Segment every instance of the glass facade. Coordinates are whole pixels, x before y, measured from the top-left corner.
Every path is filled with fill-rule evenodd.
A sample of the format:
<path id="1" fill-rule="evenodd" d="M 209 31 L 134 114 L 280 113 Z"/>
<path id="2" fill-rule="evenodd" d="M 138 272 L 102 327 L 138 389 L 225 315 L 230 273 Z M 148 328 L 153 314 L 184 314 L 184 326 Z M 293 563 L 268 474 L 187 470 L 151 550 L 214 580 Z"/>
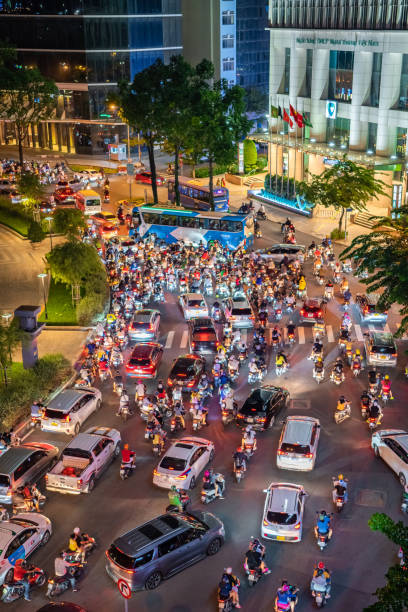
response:
<path id="1" fill-rule="evenodd" d="M 349 141 L 350 123 L 349 119 L 337 117 L 336 119 L 327 119 L 326 130 L 326 140 L 328 144 L 334 143 L 334 145 L 343 149 L 348 149 Z"/>
<path id="2" fill-rule="evenodd" d="M 377 132 L 377 123 L 368 122 L 367 143 L 367 151 L 372 151 L 374 154 L 376 150 Z"/>
<path id="3" fill-rule="evenodd" d="M 311 94 L 312 71 L 313 59 L 313 49 L 306 49 L 306 66 L 305 77 L 303 82 L 299 91 L 299 96 L 310 98 Z"/>
<path id="4" fill-rule="evenodd" d="M 279 91 L 280 94 L 288 94 L 289 92 L 290 70 L 290 48 L 285 48 L 285 64 L 284 73 L 282 79 L 282 80 Z"/>
<path id="5" fill-rule="evenodd" d="M 396 149 L 395 153 L 399 159 L 405 159 L 407 154 L 407 128 L 403 128 L 397 127 L 397 136 Z"/>
<path id="6" fill-rule="evenodd" d="M 398 30 L 405 30 L 408 26 L 408 0 L 278 0 L 271 3 L 270 26 L 274 28 L 302 28 L 306 29 L 383 30 L 391 29 Z"/>
<path id="7" fill-rule="evenodd" d="M 265 29 L 268 25 L 268 0 L 236 0 L 236 4 L 237 68 L 237 83 L 245 88 L 257 88 L 262 94 L 267 94 L 269 87 L 269 32 Z"/>
<path id="8" fill-rule="evenodd" d="M 403 54 L 402 66 L 401 71 L 400 85 L 399 108 L 406 110 L 408 109 L 408 54 Z"/>
<path id="9" fill-rule="evenodd" d="M 367 100 L 364 101 L 364 105 L 372 107 L 378 107 L 379 102 L 380 86 L 381 79 L 382 59 L 382 53 L 373 53 L 372 73 L 370 91 L 368 95 Z"/>
<path id="10" fill-rule="evenodd" d="M 337 100 L 348 103 L 351 103 L 352 97 L 352 89 L 353 71 L 354 55 L 354 51 L 330 51 L 329 74 L 329 79 L 328 98 Z"/>

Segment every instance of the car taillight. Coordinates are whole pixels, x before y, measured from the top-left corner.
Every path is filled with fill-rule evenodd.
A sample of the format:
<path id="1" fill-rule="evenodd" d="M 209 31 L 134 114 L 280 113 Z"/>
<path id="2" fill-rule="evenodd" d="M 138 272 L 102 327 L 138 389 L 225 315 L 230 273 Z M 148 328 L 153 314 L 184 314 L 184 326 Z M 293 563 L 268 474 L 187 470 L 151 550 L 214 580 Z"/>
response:
<path id="1" fill-rule="evenodd" d="M 264 526 L 268 526 L 269 523 L 265 520 L 267 519 L 264 519 L 263 522 Z"/>
<path id="2" fill-rule="evenodd" d="M 304 309 L 301 309 L 300 312 L 301 316 L 304 316 L 305 312 Z"/>
<path id="3" fill-rule="evenodd" d="M 254 320 L 254 316 L 252 315 L 250 315 L 249 318 L 250 320 Z"/>
<path id="4" fill-rule="evenodd" d="M 196 343 L 194 342 L 191 343 L 192 348 L 195 348 L 196 347 Z"/>
<path id="5" fill-rule="evenodd" d="M 299 521 L 294 527 L 294 529 L 299 530 L 301 525 Z"/>
<path id="6" fill-rule="evenodd" d="M 155 469 L 154 468 L 153 474 L 154 476 L 158 476 L 159 474 L 159 472 Z"/>
<path id="7" fill-rule="evenodd" d="M 48 480 L 48 476 L 46 473 L 45 477 L 45 481 L 47 484 Z"/>
<path id="8" fill-rule="evenodd" d="M 239 415 L 238 413 L 237 418 L 242 419 L 244 418 L 244 415 L 240 414 Z"/>
<path id="9" fill-rule="evenodd" d="M 312 458 L 313 456 L 313 454 L 312 453 L 308 453 L 304 455 L 306 459 L 307 458 Z"/>
<path id="10" fill-rule="evenodd" d="M 193 387 L 194 385 L 194 381 L 190 381 L 192 382 L 187 383 L 187 387 Z"/>
<path id="11" fill-rule="evenodd" d="M 229 318 L 231 320 L 235 320 L 236 318 L 236 317 L 231 315 Z"/>
<path id="12" fill-rule="evenodd" d="M 68 415 L 66 415 L 64 421 L 66 422 L 70 422 L 71 420 L 70 416 Z"/>
<path id="13" fill-rule="evenodd" d="M 217 340 L 215 343 L 215 344 L 217 348 L 221 345 L 220 344 Z"/>
<path id="14" fill-rule="evenodd" d="M 228 415 L 228 411 L 226 410 L 222 410 L 222 416 L 226 416 Z"/>
<path id="15" fill-rule="evenodd" d="M 394 353 L 390 356 L 394 357 L 397 357 L 397 353 Z"/>
<path id="16" fill-rule="evenodd" d="M 317 314 L 318 317 L 321 317 L 322 315 L 322 311 L 318 311 Z"/>
<path id="17" fill-rule="evenodd" d="M 168 378 L 167 384 L 169 385 L 167 386 L 171 386 L 173 385 L 173 381 L 172 380 Z"/>
<path id="18" fill-rule="evenodd" d="M 188 477 L 187 476 L 186 474 L 182 474 L 184 475 L 177 476 L 174 478 L 180 480 L 184 480 Z"/>
<path id="19" fill-rule="evenodd" d="M 264 417 L 257 417 L 256 420 L 257 422 L 262 423 L 266 422 L 266 418 Z"/>
<path id="20" fill-rule="evenodd" d="M 284 455 L 288 454 L 286 452 L 279 449 L 277 452 L 278 455 Z"/>
<path id="21" fill-rule="evenodd" d="M 80 480 L 77 480 L 77 487 L 78 489 L 81 488 L 82 484 L 83 484 L 83 480 L 82 479 L 78 479 Z"/>
<path id="22" fill-rule="evenodd" d="M 149 324 L 148 330 L 151 331 L 153 330 L 153 325 L 151 324 Z"/>

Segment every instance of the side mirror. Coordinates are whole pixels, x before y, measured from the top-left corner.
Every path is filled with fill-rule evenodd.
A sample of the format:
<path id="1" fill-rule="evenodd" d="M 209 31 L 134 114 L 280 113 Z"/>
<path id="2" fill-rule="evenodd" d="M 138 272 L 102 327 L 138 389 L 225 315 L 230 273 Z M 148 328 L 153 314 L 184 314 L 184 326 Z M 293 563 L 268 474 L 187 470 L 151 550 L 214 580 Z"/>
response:
<path id="1" fill-rule="evenodd" d="M 263 493 L 267 494 L 265 493 L 268 493 L 268 491 L 269 490 L 265 489 L 264 488 Z"/>

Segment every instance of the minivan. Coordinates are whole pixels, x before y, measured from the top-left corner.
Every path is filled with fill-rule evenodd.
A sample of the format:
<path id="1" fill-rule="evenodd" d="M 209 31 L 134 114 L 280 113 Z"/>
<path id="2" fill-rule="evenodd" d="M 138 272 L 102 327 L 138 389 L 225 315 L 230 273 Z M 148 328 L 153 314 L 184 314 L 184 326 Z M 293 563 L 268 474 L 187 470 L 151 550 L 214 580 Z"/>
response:
<path id="1" fill-rule="evenodd" d="M 392 333 L 383 331 L 370 331 L 364 334 L 365 338 L 365 350 L 367 362 L 370 365 L 397 366 L 397 348 Z"/>
<path id="2" fill-rule="evenodd" d="M 312 417 L 298 416 L 292 416 L 287 418 L 281 433 L 277 454 L 277 467 L 283 469 L 306 471 L 312 470 L 315 464 L 317 452 L 317 448 L 320 435 L 320 424 L 318 419 Z"/>
<path id="3" fill-rule="evenodd" d="M 59 452 L 57 447 L 47 443 L 27 443 L 16 447 L 12 447 L 0 456 L 0 504 L 11 504 L 13 501 L 13 495 L 19 487 L 36 482 L 47 470 L 49 466 L 57 456 Z"/>
<path id="4" fill-rule="evenodd" d="M 133 591 L 144 589 L 152 590 L 158 587 L 162 581 L 202 559 L 216 554 L 224 542 L 225 532 L 223 523 L 210 512 L 198 512 L 167 513 L 157 517 L 117 538 L 106 552 L 106 569 L 108 574 L 116 583 L 121 579 L 126 580 Z"/>

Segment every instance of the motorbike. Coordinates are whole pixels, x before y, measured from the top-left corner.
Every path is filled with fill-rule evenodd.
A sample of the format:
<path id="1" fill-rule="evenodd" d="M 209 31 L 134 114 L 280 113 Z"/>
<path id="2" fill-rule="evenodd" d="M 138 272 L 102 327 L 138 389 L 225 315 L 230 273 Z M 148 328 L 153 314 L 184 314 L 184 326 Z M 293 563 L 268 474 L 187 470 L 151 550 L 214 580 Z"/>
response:
<path id="1" fill-rule="evenodd" d="M 337 511 L 337 512 L 341 512 L 346 502 L 346 498 L 344 492 L 341 496 L 334 488 L 333 490 L 335 493 L 333 500 L 334 505 Z M 332 478 L 333 484 L 335 483 L 337 479 L 333 477 Z"/>
<path id="2" fill-rule="evenodd" d="M 222 408 L 222 422 L 224 426 L 234 421 L 234 414 L 232 410 L 227 410 L 229 409 Z"/>
<path id="3" fill-rule="evenodd" d="M 318 371 L 314 370 L 313 376 L 318 384 L 320 384 L 324 379 L 324 369 Z"/>
<path id="4" fill-rule="evenodd" d="M 379 417 L 369 417 L 367 420 L 368 426 L 370 431 L 374 431 L 378 426 L 380 422 L 383 415 L 381 412 L 378 416 Z"/>
<path id="5" fill-rule="evenodd" d="M 273 318 L 277 321 L 281 320 L 282 318 L 282 310 L 279 308 L 278 308 L 274 310 L 273 314 Z"/>
<path id="6" fill-rule="evenodd" d="M 311 593 L 316 603 L 316 607 L 320 608 L 324 606 L 326 602 L 327 596 L 327 590 L 325 585 L 321 585 L 312 578 L 311 587 Z"/>
<path id="7" fill-rule="evenodd" d="M 182 421 L 181 420 L 180 416 L 176 415 L 172 418 L 170 425 L 170 430 L 172 433 L 178 430 L 179 429 L 183 429 Z"/>
<path id="8" fill-rule="evenodd" d="M 385 405 L 391 398 L 391 391 L 386 391 L 382 389 L 381 388 L 380 394 L 380 398 L 383 402 Z"/>
<path id="9" fill-rule="evenodd" d="M 124 403 L 126 404 L 121 404 L 123 405 L 119 407 L 119 415 L 125 423 L 129 417 L 133 414 L 130 409 L 129 404 L 130 403 Z"/>
<path id="10" fill-rule="evenodd" d="M 325 550 L 324 549 L 327 545 L 329 540 L 328 535 L 327 533 L 322 533 L 318 532 L 317 539 L 317 544 L 321 551 Z"/>
<path id="11" fill-rule="evenodd" d="M 8 583 L 4 581 L 1 598 L 1 601 L 5 603 L 11 603 L 23 597 L 24 595 L 24 585 L 19 581 Z M 31 588 L 36 587 L 43 587 L 47 580 L 47 575 L 45 571 L 40 568 L 33 566 L 28 567 L 28 572 L 27 578 Z"/>
<path id="12" fill-rule="evenodd" d="M 333 287 L 326 287 L 325 290 L 324 297 L 325 299 L 330 301 L 333 297 Z"/>
<path id="13" fill-rule="evenodd" d="M 293 344 L 295 341 L 295 334 L 293 333 L 288 333 L 288 342 L 289 344 Z"/>
<path id="14" fill-rule="evenodd" d="M 256 216 L 257 219 L 260 220 L 266 220 L 267 218 L 266 213 L 264 211 L 258 210 Z"/>
<path id="15" fill-rule="evenodd" d="M 120 478 L 123 480 L 127 479 L 135 468 L 136 466 L 136 457 L 135 454 L 131 461 L 127 462 L 122 461 L 121 463 L 120 470 Z"/>
<path id="16" fill-rule="evenodd" d="M 261 373 L 259 372 L 254 373 L 250 372 L 249 371 L 248 378 L 248 384 L 253 384 L 257 382 L 262 380 Z"/>
<path id="17" fill-rule="evenodd" d="M 370 403 L 370 399 L 369 398 L 365 398 L 360 400 L 361 414 L 363 420 L 366 420 L 369 412 Z"/>
<path id="18" fill-rule="evenodd" d="M 62 576 L 63 577 L 56 576 L 52 578 L 49 578 L 48 583 L 46 596 L 50 598 L 57 596 L 63 593 L 71 587 L 71 583 L 68 577 Z M 71 568 L 70 569 L 75 578 L 78 579 L 82 576 L 83 572 L 83 564 L 77 563 L 75 567 Z"/>
<path id="19" fill-rule="evenodd" d="M 226 612 L 232 612 L 234 607 L 232 601 L 232 599 L 230 594 L 226 595 L 222 595 L 218 592 L 218 607 L 219 611 Z"/>
<path id="20" fill-rule="evenodd" d="M 202 420 L 201 416 L 194 415 L 193 420 L 192 427 L 193 431 L 197 431 L 201 429 L 203 422 L 202 424 Z"/>
<path id="21" fill-rule="evenodd" d="M 148 421 L 146 425 L 144 437 L 148 440 L 153 438 L 154 434 L 154 430 L 156 429 L 156 425 L 153 423 L 149 422 Z"/>
<path id="22" fill-rule="evenodd" d="M 239 483 L 244 476 L 244 471 L 242 465 L 237 465 L 234 461 L 234 474 L 236 482 Z"/>
<path id="23" fill-rule="evenodd" d="M 256 440 L 254 439 L 253 443 L 247 442 L 246 441 L 244 445 L 243 443 L 243 450 L 246 456 L 247 462 L 252 458 L 256 449 Z"/>
<path id="24" fill-rule="evenodd" d="M 335 383 L 336 385 L 340 385 L 343 382 L 344 378 L 344 374 L 342 371 L 340 372 L 336 370 L 333 370 L 330 377 L 331 381 Z"/>
<path id="25" fill-rule="evenodd" d="M 191 500 L 189 496 L 184 490 L 180 490 L 179 492 L 179 496 L 181 503 L 182 507 L 182 511 L 184 512 L 186 511 L 188 506 L 191 504 Z M 166 508 L 166 512 L 177 512 L 180 510 L 178 505 L 174 504 L 169 504 Z"/>
<path id="26" fill-rule="evenodd" d="M 90 553 L 94 551 L 97 545 L 95 538 L 92 537 L 87 534 L 83 534 L 83 540 L 86 546 L 85 554 L 86 559 Z M 81 551 L 77 550 L 78 551 L 73 551 L 67 550 L 63 558 L 70 563 L 77 563 L 81 561 Z"/>
<path id="27" fill-rule="evenodd" d="M 201 492 L 201 499 L 202 503 L 207 504 L 217 499 L 216 490 L 215 485 L 208 482 L 204 482 Z M 225 481 L 224 477 L 220 474 L 216 474 L 215 477 L 217 481 L 219 488 L 221 496 L 223 496 L 225 489 Z"/>
<path id="28" fill-rule="evenodd" d="M 361 371 L 361 362 L 357 361 L 354 361 L 352 364 L 352 370 L 354 377 L 360 376 L 359 375 Z"/>
<path id="29" fill-rule="evenodd" d="M 348 418 L 351 417 L 351 408 L 349 403 L 346 403 L 344 409 L 340 410 L 336 409 L 334 413 L 334 419 L 337 425 L 341 423 Z"/>
<path id="30" fill-rule="evenodd" d="M 276 372 L 276 376 L 281 376 L 285 374 L 287 370 L 288 366 L 287 364 L 284 364 L 280 366 L 276 366 L 275 370 Z"/>

